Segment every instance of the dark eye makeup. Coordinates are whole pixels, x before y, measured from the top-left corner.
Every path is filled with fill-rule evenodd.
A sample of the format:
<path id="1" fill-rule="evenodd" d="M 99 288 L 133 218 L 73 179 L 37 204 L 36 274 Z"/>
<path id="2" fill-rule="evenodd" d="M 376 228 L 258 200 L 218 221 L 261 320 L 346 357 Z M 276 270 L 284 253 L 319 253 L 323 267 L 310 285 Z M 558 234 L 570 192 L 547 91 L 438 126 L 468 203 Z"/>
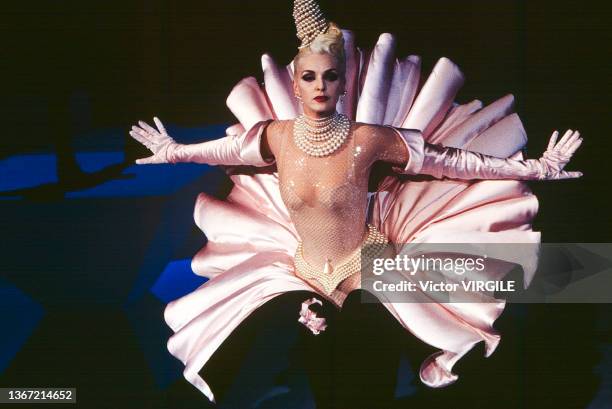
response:
<path id="1" fill-rule="evenodd" d="M 302 79 L 308 82 L 310 82 L 314 80 L 315 79 L 315 75 L 312 73 L 305 73 L 302 75 Z"/>
<path id="2" fill-rule="evenodd" d="M 339 76 L 335 69 L 331 69 L 324 72 L 323 77 L 326 81 L 333 81 L 331 82 L 338 80 Z M 303 73 L 301 78 L 305 81 L 310 82 L 315 80 L 315 75 L 312 71 L 307 71 Z"/>
<path id="3" fill-rule="evenodd" d="M 338 79 L 338 75 L 336 71 L 334 70 L 329 70 L 324 73 L 323 78 L 327 80 L 328 81 L 335 81 Z"/>

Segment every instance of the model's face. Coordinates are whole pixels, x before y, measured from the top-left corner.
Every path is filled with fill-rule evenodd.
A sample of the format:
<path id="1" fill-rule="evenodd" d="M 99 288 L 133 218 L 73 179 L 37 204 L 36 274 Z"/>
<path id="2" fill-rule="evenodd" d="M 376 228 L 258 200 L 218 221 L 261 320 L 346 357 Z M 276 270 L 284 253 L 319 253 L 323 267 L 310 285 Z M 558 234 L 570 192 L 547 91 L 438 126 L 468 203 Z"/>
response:
<path id="1" fill-rule="evenodd" d="M 302 101 L 304 113 L 310 117 L 317 118 L 328 116 L 334 112 L 339 98 L 345 89 L 345 79 L 336 59 L 332 55 L 325 53 L 321 54 L 317 53 L 307 53 L 299 57 L 296 63 L 294 79 L 294 92 Z"/>

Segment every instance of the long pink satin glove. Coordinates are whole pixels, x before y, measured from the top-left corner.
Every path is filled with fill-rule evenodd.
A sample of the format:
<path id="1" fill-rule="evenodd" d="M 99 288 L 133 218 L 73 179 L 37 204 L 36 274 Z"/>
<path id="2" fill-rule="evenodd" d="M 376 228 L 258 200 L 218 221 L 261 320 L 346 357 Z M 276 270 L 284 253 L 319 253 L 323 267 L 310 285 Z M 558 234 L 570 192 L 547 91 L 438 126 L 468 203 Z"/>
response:
<path id="1" fill-rule="evenodd" d="M 240 135 L 230 135 L 214 140 L 196 144 L 180 144 L 168 135 L 161 121 L 155 116 L 154 120 L 157 130 L 143 121 L 139 121 L 139 126 L 133 126 L 129 134 L 148 148 L 154 154 L 150 157 L 138 159 L 134 163 L 141 164 L 152 164 L 186 162 L 192 162 L 213 165 L 246 165 L 262 167 L 270 165 L 274 161 L 267 161 L 262 157 L 260 148 L 262 134 L 269 121 L 263 121 L 256 124 L 250 129 Z"/>
<path id="2" fill-rule="evenodd" d="M 559 134 L 556 130 L 550 138 L 547 149 L 540 159 L 516 160 L 499 158 L 475 152 L 439 145 L 424 143 L 422 158 L 422 166 L 413 173 L 432 175 L 437 178 L 445 177 L 459 179 L 502 179 L 525 180 L 553 180 L 575 178 L 581 177 L 582 173 L 577 171 L 571 172 L 562 170 L 583 141 L 578 131 L 568 130 L 558 143 L 557 139 Z M 419 133 L 414 132 L 408 135 L 412 137 L 421 137 Z"/>

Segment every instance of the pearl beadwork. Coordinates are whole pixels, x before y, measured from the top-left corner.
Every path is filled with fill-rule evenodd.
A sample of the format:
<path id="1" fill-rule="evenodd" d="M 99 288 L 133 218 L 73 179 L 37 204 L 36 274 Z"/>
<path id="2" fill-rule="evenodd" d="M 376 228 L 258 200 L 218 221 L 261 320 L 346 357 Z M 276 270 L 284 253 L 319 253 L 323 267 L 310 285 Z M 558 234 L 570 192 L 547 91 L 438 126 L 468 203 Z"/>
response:
<path id="1" fill-rule="evenodd" d="M 320 9 L 319 5 L 313 0 L 295 0 L 293 14 L 297 31 L 297 36 L 301 41 L 300 49 L 309 46 L 318 34 L 327 32 L 328 23 Z"/>
<path id="2" fill-rule="evenodd" d="M 293 133 L 296 146 L 305 153 L 311 156 L 322 157 L 329 155 L 337 150 L 346 140 L 348 136 L 350 128 L 350 120 L 344 115 L 336 112 L 329 117 L 321 119 L 315 119 L 307 117 L 303 114 L 295 119 Z"/>
<path id="3" fill-rule="evenodd" d="M 356 273 L 360 272 L 362 267 L 362 256 L 366 262 L 369 262 L 383 253 L 388 242 L 387 238 L 373 225 L 368 224 L 368 233 L 363 243 L 351 256 L 348 261 L 332 269 L 331 265 L 327 262 L 323 271 L 314 268 L 304 260 L 302 242 L 299 241 L 294 260 L 294 263 L 297 275 L 303 278 L 316 280 L 321 284 L 326 294 L 329 295 L 335 290 L 340 282 Z"/>

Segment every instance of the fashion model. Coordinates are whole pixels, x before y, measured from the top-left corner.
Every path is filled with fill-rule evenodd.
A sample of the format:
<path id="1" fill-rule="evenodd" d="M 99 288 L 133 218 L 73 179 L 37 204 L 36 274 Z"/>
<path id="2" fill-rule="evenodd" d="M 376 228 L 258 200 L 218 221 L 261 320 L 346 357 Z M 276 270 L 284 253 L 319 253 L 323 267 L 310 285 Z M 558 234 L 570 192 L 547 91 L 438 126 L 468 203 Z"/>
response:
<path id="1" fill-rule="evenodd" d="M 453 102 L 464 76 L 452 61 L 441 58 L 426 81 L 420 85 L 420 58 L 395 59 L 393 36 L 383 33 L 371 54 L 356 48 L 352 33 L 326 20 L 315 1 L 298 0 L 293 8 L 300 48 L 290 66 L 277 65 L 267 54 L 262 57 L 264 85 L 249 77 L 236 85 L 226 102 L 239 121 L 221 139 L 187 146 L 173 141 L 158 118 L 154 127 L 142 121 L 129 134 L 152 151 L 152 156 L 135 161 L 139 164 L 191 162 L 227 166 L 235 186 L 225 202 L 201 193 L 195 207 L 195 221 L 209 239 L 207 245 L 193 258 L 192 269 L 210 280 L 195 291 L 168 304 L 164 318 L 175 333 L 168 342 L 168 350 L 185 364 L 184 377 L 212 401 L 221 401 L 233 375 L 228 351 L 235 339 L 248 337 L 247 323 L 273 320 L 274 315 L 287 313 L 301 330 L 300 350 L 318 408 L 391 407 L 397 360 L 394 339 L 414 340 L 432 350 L 417 363 L 422 384 L 438 389 L 458 380 L 452 366 L 476 344 L 483 340 L 487 357 L 493 353 L 501 338 L 492 325 L 503 311 L 504 303 L 361 303 L 360 250 L 392 243 L 539 243 L 541 234 L 530 229 L 539 203 L 524 181 L 578 178 L 582 173 L 563 170 L 582 142 L 579 131 L 553 132 L 546 152 L 538 159 L 524 159 L 521 151 L 527 139 L 520 120 L 512 110 L 513 97 L 509 94 L 484 107 L 478 99 L 464 105 Z M 368 188 L 374 164 L 386 163 L 390 168 L 371 193 Z M 522 265 L 528 284 L 537 264 L 536 254 L 531 260 L 507 260 Z M 375 345 L 377 359 L 368 360 L 367 355 Z"/>

